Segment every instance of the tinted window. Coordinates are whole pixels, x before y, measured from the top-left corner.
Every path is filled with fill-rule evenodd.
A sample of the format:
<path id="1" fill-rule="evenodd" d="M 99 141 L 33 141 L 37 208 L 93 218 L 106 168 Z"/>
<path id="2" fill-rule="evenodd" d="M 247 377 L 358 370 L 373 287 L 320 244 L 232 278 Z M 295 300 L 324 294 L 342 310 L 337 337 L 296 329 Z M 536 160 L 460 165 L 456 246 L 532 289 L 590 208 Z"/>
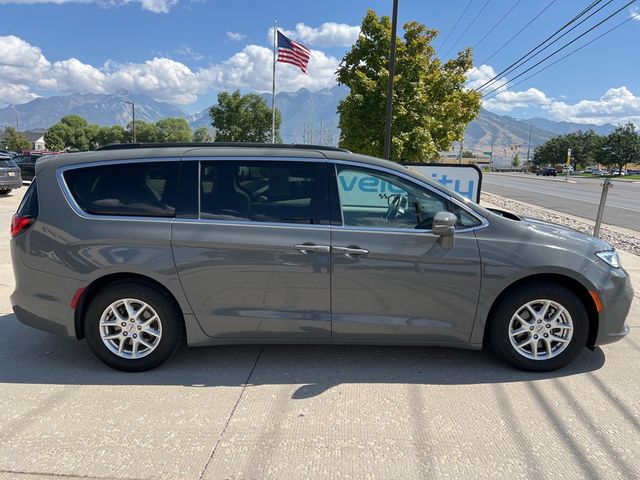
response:
<path id="1" fill-rule="evenodd" d="M 24 163 L 25 161 L 25 157 L 23 155 L 14 156 L 12 160 L 17 163 Z"/>
<path id="2" fill-rule="evenodd" d="M 0 160 L 0 167 L 11 167 L 15 168 L 17 165 L 11 160 Z"/>
<path id="3" fill-rule="evenodd" d="M 449 211 L 449 202 L 439 195 L 394 175 L 376 171 L 351 167 L 337 166 L 337 182 L 343 222 L 345 226 L 384 228 L 431 229 L 435 215 L 441 211 Z"/>
<path id="4" fill-rule="evenodd" d="M 139 163 L 124 163 L 72 169 L 63 174 L 71 193 L 80 207 L 88 213 L 100 215 L 118 215 L 172 217 L 175 211 L 178 162 L 141 162 Z"/>
<path id="5" fill-rule="evenodd" d="M 17 210 L 17 215 L 25 217 L 36 218 L 39 212 L 39 208 L 36 181 L 34 180 L 28 188 Z"/>
<path id="6" fill-rule="evenodd" d="M 322 205 L 327 205 L 326 190 L 322 199 L 318 195 L 319 188 L 318 174 L 319 166 L 312 162 L 253 162 L 231 161 L 210 161 L 201 163 L 200 196 L 200 217 L 206 219 L 254 221 L 262 222 L 311 224 L 320 223 Z"/>

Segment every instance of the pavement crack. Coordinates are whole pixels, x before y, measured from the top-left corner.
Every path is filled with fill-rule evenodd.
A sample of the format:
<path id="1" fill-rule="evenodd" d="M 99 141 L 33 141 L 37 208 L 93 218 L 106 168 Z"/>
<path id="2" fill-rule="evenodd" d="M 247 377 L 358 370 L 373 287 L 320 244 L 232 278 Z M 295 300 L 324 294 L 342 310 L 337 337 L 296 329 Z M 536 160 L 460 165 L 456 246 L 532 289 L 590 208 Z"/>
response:
<path id="1" fill-rule="evenodd" d="M 233 417 L 241 400 L 258 363 L 265 349 L 265 345 L 262 346 L 246 379 L 242 386 L 241 391 L 222 430 L 218 436 L 208 459 L 198 478 L 200 480 L 202 479 L 204 474 L 208 468 L 215 454 L 217 448 L 226 432 L 231 420 Z"/>

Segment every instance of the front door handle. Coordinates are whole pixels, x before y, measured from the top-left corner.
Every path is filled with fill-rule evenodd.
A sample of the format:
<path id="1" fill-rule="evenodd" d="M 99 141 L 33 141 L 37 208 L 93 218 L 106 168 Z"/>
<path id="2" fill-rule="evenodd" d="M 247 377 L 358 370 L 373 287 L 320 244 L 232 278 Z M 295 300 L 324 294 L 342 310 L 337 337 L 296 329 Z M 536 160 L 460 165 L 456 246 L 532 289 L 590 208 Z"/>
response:
<path id="1" fill-rule="evenodd" d="M 322 245 L 317 245 L 310 243 L 303 244 L 297 244 L 292 247 L 297 250 L 306 255 L 309 255 L 315 253 L 330 253 L 330 247 Z"/>
<path id="2" fill-rule="evenodd" d="M 354 246 L 353 247 L 332 247 L 333 252 L 343 254 L 348 257 L 366 256 L 369 252 L 368 250 L 359 248 Z"/>

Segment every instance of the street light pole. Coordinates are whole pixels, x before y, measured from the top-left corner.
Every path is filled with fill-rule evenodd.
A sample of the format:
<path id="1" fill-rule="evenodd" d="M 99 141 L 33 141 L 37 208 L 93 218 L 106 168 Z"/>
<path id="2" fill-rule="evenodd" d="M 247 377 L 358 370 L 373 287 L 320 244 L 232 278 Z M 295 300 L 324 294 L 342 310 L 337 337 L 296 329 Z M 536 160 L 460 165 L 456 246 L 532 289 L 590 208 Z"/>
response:
<path id="1" fill-rule="evenodd" d="M 389 63 L 389 72 L 385 118 L 384 149 L 384 156 L 386 159 L 390 159 L 391 153 L 391 128 L 393 99 L 393 89 L 395 69 L 396 43 L 397 21 L 398 0 L 394 0 L 393 3 L 392 26 L 391 39 L 391 47 Z"/>
<path id="2" fill-rule="evenodd" d="M 132 107 L 132 143 L 136 143 L 135 124 L 135 102 L 133 101 L 125 101 L 125 103 L 131 105 Z"/>
<path id="3" fill-rule="evenodd" d="M 528 143 L 527 156 L 527 166 L 528 166 L 530 158 L 531 136 L 532 138 L 532 122 L 530 122 L 530 127 Z"/>

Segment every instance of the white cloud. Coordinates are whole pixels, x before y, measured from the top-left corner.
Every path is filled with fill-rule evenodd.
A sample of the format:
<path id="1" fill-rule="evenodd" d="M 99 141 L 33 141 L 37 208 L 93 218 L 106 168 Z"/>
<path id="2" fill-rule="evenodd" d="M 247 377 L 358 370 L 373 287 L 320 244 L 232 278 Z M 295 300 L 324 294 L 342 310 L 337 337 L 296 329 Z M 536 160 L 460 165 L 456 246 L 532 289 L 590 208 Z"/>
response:
<path id="1" fill-rule="evenodd" d="M 303 23 L 298 23 L 293 30 L 286 30 L 279 28 L 282 33 L 288 37 L 305 44 L 322 47 L 332 47 L 336 46 L 343 47 L 349 47 L 355 42 L 359 35 L 360 31 L 360 26 L 353 26 L 343 23 L 327 22 L 316 28 L 307 26 Z M 269 31 L 269 39 L 273 39 L 273 27 Z"/>
<path id="2" fill-rule="evenodd" d="M 0 4 L 36 4 L 51 3 L 60 5 L 70 3 L 81 3 L 85 4 L 94 3 L 103 6 L 114 6 L 132 3 L 140 3 L 143 9 L 156 13 L 168 13 L 172 7 L 176 5 L 179 0 L 0 0 Z"/>
<path id="3" fill-rule="evenodd" d="M 489 65 L 484 64 L 473 68 L 467 72 L 467 88 L 471 89 L 475 89 L 480 87 L 491 79 L 495 76 L 497 72 Z M 497 86 L 500 84 L 496 84 L 496 88 Z"/>
<path id="4" fill-rule="evenodd" d="M 484 101 L 484 107 L 494 111 L 503 112 L 508 112 L 517 108 L 527 108 L 533 106 L 548 105 L 550 100 L 543 92 L 535 88 L 530 88 L 524 91 L 515 92 L 511 91 L 503 91 L 499 93 L 494 97 L 488 100 Z"/>
<path id="5" fill-rule="evenodd" d="M 242 89 L 262 91 L 270 91 L 272 75 L 272 50 L 266 47 L 255 45 L 248 45 L 225 61 L 202 68 L 192 69 L 178 61 L 159 56 L 141 63 L 122 63 L 108 62 L 100 68 L 73 58 L 51 62 L 45 57 L 40 49 L 15 36 L 0 36 L 0 84 L 9 94 L 0 96 L 0 103 L 18 103 L 31 100 L 36 92 L 56 92 L 110 93 L 123 88 L 135 93 L 144 93 L 158 100 L 181 104 L 194 103 L 200 95 L 222 89 Z M 277 64 L 277 91 L 295 91 L 303 87 L 314 90 L 336 85 L 335 74 L 339 60 L 320 51 L 312 50 L 307 76 L 290 64 Z"/>
<path id="6" fill-rule="evenodd" d="M 4 106 L 8 104 L 19 104 L 27 102 L 39 97 L 39 96 L 29 91 L 28 87 L 24 85 L 6 84 L 0 83 L 0 106 Z"/>
<path id="7" fill-rule="evenodd" d="M 228 31 L 227 30 L 226 34 L 228 38 L 229 39 L 233 41 L 241 41 L 245 39 L 246 37 L 247 36 L 241 33 Z"/>
<path id="8" fill-rule="evenodd" d="M 552 118 L 580 123 L 589 123 L 600 124 L 611 123 L 615 124 L 630 121 L 640 125 L 640 96 L 636 96 L 625 86 L 608 89 L 603 96 L 596 100 L 582 100 L 574 104 L 570 104 L 563 101 L 553 101 L 544 108 Z"/>
<path id="9" fill-rule="evenodd" d="M 630 15 L 634 20 L 639 21 L 640 21 L 640 7 L 637 7 L 637 6 L 630 9 Z"/>

